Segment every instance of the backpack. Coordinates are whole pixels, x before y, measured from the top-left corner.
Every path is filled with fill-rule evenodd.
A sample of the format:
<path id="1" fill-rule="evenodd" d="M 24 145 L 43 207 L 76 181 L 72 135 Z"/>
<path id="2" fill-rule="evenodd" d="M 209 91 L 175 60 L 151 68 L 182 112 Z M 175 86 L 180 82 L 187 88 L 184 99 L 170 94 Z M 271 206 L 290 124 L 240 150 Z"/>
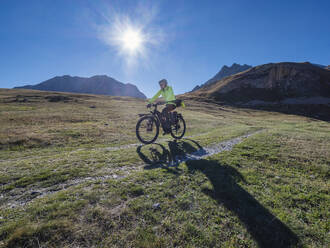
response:
<path id="1" fill-rule="evenodd" d="M 181 107 L 179 106 L 184 107 L 185 107 L 185 105 L 183 101 L 184 100 L 178 99 L 175 100 L 176 107 Z"/>

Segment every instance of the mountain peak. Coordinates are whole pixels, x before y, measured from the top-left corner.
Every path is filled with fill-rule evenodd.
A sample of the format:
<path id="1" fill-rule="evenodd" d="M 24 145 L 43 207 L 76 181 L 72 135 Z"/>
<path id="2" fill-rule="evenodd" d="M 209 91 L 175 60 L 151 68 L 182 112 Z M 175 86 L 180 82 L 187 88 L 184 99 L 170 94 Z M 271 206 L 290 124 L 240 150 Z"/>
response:
<path id="1" fill-rule="evenodd" d="M 89 78 L 112 78 L 106 75 L 95 75 Z"/>
<path id="2" fill-rule="evenodd" d="M 241 72 L 246 70 L 252 68 L 252 66 L 246 64 L 242 65 L 235 63 L 234 63 L 229 67 L 226 65 L 222 66 L 221 70 L 213 77 L 200 86 L 197 85 L 192 91 L 194 91 L 203 87 L 214 83 L 220 80 L 225 77 Z"/>
<path id="3" fill-rule="evenodd" d="M 53 78 L 59 78 L 68 79 L 72 77 L 69 75 L 65 75 L 61 76 L 57 76 Z"/>
<path id="4" fill-rule="evenodd" d="M 97 75 L 90 77 L 81 77 L 66 75 L 61 76 L 57 76 L 36 85 L 28 85 L 20 87 L 14 87 L 16 88 L 20 88 L 50 91 L 71 92 L 78 93 L 97 94 L 119 96 L 127 96 L 146 99 L 146 96 L 141 92 L 140 92 L 136 86 L 132 84 L 125 84 L 114 79 L 106 75 Z"/>

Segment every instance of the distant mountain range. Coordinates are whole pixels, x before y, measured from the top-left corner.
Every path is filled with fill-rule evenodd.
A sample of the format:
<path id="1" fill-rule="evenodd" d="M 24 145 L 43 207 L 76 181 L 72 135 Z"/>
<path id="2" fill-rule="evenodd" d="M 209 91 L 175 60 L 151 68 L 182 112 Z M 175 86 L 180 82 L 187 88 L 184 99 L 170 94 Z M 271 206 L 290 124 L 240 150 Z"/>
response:
<path id="1" fill-rule="evenodd" d="M 195 91 L 205 86 L 209 85 L 218 81 L 225 77 L 241 72 L 246 70 L 252 68 L 252 66 L 244 64 L 245 65 L 242 65 L 234 63 L 233 65 L 229 67 L 225 65 L 224 65 L 218 73 L 213 77 L 207 81 L 203 84 L 199 86 L 198 84 L 192 91 Z"/>
<path id="2" fill-rule="evenodd" d="M 271 63 L 253 67 L 245 71 L 231 75 L 215 82 L 209 83 L 192 92 L 184 94 L 185 96 L 212 99 L 216 101 L 232 103 L 257 104 L 267 104 L 276 102 L 286 104 L 304 103 L 309 104 L 330 104 L 330 72 L 329 67 L 323 67 L 306 62 L 301 63 L 282 62 L 284 63 Z"/>
<path id="3" fill-rule="evenodd" d="M 45 81 L 40 83 L 36 85 L 28 85 L 14 88 L 27 89 L 32 89 L 36 90 L 49 91 L 70 92 L 77 93 L 98 94 L 116 96 L 128 96 L 137 98 L 141 98 L 145 99 L 146 97 L 143 93 L 139 91 L 135 85 L 127 83 L 125 84 L 105 75 L 99 75 L 88 78 L 65 75 L 66 76 L 58 76 Z"/>

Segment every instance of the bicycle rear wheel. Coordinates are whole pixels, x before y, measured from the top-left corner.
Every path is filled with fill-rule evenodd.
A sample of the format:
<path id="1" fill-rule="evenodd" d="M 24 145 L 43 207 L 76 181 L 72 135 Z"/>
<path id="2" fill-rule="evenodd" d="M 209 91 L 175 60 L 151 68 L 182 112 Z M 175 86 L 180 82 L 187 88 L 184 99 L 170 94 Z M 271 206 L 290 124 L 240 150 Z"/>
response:
<path id="1" fill-rule="evenodd" d="M 184 136 L 186 129 L 186 125 L 185 121 L 181 115 L 180 114 L 177 116 L 177 120 L 176 124 L 172 125 L 171 128 L 171 136 L 176 139 L 180 139 Z"/>
<path id="2" fill-rule="evenodd" d="M 158 123 L 154 117 L 152 116 L 144 116 L 137 122 L 136 129 L 136 133 L 137 137 L 142 143 L 147 144 L 153 143 L 157 138 L 159 134 L 159 127 Z"/>

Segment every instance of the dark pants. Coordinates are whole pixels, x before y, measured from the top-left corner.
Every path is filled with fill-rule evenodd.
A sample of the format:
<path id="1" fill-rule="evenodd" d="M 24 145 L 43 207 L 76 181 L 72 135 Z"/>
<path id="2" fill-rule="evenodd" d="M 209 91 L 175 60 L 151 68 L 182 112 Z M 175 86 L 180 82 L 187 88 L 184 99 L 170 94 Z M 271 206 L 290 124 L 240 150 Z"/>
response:
<path id="1" fill-rule="evenodd" d="M 176 107 L 175 105 L 171 104 L 166 104 L 166 106 L 162 111 L 163 120 L 165 121 L 165 128 L 168 129 L 170 128 L 170 112 L 174 110 Z"/>

